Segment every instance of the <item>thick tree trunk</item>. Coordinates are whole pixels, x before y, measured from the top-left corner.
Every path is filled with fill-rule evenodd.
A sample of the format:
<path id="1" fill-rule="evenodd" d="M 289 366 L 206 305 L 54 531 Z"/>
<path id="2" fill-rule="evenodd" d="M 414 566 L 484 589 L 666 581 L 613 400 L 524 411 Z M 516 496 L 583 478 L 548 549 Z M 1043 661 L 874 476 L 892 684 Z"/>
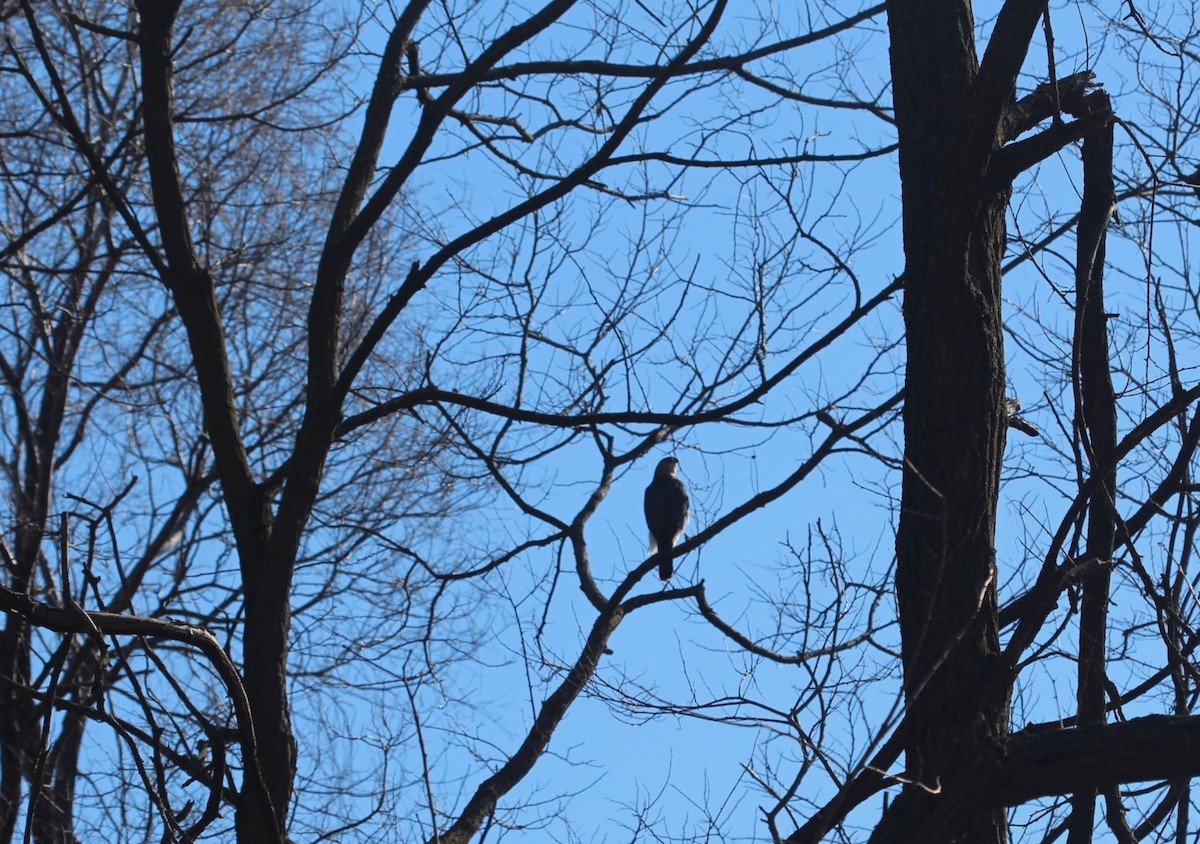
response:
<path id="1" fill-rule="evenodd" d="M 906 758 L 913 794 L 928 795 L 952 791 L 952 784 L 977 763 L 980 750 L 1008 733 L 1008 684 L 1000 664 L 995 576 L 994 535 L 1001 454 L 1005 438 L 1002 339 L 999 310 L 998 247 L 1003 241 L 1004 197 L 989 197 L 980 209 L 969 243 L 970 259 L 955 272 L 953 254 L 939 254 L 938 232 L 929 231 L 907 243 L 909 252 L 941 258 L 922 273 L 909 264 L 905 306 L 908 346 L 905 413 L 906 465 L 897 549 L 897 598 L 900 611 L 906 699 L 908 704 Z M 993 812 L 970 827 L 968 841 L 1005 841 L 1004 813 Z"/>
<path id="2" fill-rule="evenodd" d="M 295 773 L 297 750 L 292 730 L 287 690 L 287 661 L 290 624 L 290 567 L 272 567 L 261 557 L 257 565 L 242 563 L 245 588 L 245 619 L 243 629 L 243 679 L 254 722 L 258 755 L 266 791 L 264 796 L 259 785 L 247 772 L 243 786 L 244 792 L 253 798 L 239 804 L 236 821 L 239 842 L 280 841 L 280 831 L 285 830 Z"/>
<path id="3" fill-rule="evenodd" d="M 1009 192 L 988 187 L 985 174 L 991 154 L 1002 143 L 997 122 L 981 121 L 972 13 L 967 3 L 894 0 L 888 6 L 895 109 L 900 145 L 905 262 L 906 385 L 904 418 L 905 466 L 897 543 L 896 587 L 901 630 L 906 702 L 906 763 L 910 782 L 871 840 L 911 842 L 912 821 L 956 799 L 955 789 L 978 764 L 983 750 L 1008 733 L 1008 682 L 999 660 L 994 541 L 999 476 L 1006 431 L 1003 343 L 1000 304 L 1000 264 L 1005 241 L 1004 215 Z M 947 839 L 1000 844 L 1007 839 L 1004 811 L 990 810 L 975 816 Z"/>

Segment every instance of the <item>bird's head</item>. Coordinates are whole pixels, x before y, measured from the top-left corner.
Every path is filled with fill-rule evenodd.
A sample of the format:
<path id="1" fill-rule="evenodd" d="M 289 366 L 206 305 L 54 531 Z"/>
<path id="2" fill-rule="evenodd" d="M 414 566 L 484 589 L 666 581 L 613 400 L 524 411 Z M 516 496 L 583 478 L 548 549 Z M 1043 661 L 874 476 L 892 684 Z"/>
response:
<path id="1" fill-rule="evenodd" d="M 661 460 L 656 467 L 655 476 L 674 476 L 679 463 L 678 459 L 674 457 L 668 457 Z"/>

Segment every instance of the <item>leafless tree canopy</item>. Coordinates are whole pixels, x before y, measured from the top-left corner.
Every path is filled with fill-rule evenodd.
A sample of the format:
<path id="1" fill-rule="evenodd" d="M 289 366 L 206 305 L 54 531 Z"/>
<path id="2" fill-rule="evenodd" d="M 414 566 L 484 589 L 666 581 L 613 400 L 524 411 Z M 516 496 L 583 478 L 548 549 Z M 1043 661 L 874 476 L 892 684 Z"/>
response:
<path id="1" fill-rule="evenodd" d="M 0 841 L 558 841 L 1187 842 L 1200 836 L 1190 778 L 1200 774 L 1196 537 L 1200 524 L 1200 287 L 1190 266 L 1200 198 L 1197 8 L 1007 0 L 975 11 L 966 3 L 500 2 L 337 3 L 314 0 L 0 0 L 0 479 L 5 495 L 0 517 Z M 674 455 L 691 498 L 691 525 L 674 549 L 647 556 L 641 496 L 660 460 Z"/>

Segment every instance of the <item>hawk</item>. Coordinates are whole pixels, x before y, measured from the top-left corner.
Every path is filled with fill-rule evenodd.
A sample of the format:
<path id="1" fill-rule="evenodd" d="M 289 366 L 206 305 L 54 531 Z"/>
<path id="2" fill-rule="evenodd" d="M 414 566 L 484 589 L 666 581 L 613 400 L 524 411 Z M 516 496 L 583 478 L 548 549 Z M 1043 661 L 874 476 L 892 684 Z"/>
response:
<path id="1" fill-rule="evenodd" d="M 678 460 L 672 456 L 661 460 L 657 465 L 653 479 L 645 491 L 644 510 L 651 537 L 649 550 L 652 554 L 657 549 L 662 555 L 659 565 L 659 575 L 664 582 L 673 574 L 673 562 L 669 554 L 677 539 L 681 536 L 689 518 L 689 499 L 685 486 L 676 474 Z"/>

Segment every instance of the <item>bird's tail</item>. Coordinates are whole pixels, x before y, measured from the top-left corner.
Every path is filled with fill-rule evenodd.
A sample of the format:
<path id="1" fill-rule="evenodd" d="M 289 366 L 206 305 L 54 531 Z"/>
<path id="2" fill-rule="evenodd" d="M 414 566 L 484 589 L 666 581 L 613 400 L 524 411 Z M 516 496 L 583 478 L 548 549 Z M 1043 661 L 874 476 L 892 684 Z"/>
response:
<path id="1" fill-rule="evenodd" d="M 673 574 L 673 559 L 664 554 L 660 553 L 659 570 L 659 575 L 662 581 L 668 580 Z M 652 534 L 649 539 L 648 556 L 654 555 L 660 551 L 658 543 Z"/>

